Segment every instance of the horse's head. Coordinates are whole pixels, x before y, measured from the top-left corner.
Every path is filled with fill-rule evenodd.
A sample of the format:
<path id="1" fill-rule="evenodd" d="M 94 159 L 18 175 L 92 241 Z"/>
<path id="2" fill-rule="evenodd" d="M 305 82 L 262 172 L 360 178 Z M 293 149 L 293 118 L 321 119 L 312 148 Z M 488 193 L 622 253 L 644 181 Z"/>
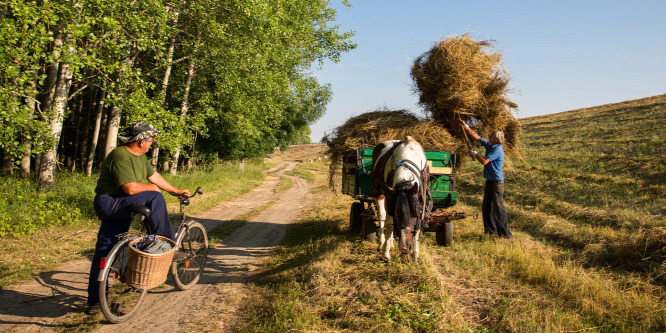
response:
<path id="1" fill-rule="evenodd" d="M 420 228 L 419 203 L 419 191 L 417 182 L 405 182 L 397 183 L 395 188 L 388 188 L 392 198 L 388 208 L 389 215 L 393 216 L 394 233 L 399 235 L 399 250 L 404 254 L 410 254 L 413 250 L 413 241 L 416 234 Z"/>

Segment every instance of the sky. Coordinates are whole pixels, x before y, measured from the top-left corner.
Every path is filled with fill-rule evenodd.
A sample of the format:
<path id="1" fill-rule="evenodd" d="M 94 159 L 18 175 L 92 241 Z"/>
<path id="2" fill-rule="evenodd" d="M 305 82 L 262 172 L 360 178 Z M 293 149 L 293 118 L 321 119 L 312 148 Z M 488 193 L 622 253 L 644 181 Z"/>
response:
<path id="1" fill-rule="evenodd" d="M 342 55 L 339 63 L 328 62 L 314 68 L 312 73 L 324 84 L 330 84 L 333 94 L 325 115 L 312 126 L 311 141 L 316 142 L 351 117 L 380 108 L 406 109 L 423 116 L 409 71 L 414 59 L 448 36 L 468 33 L 477 40 L 493 40 L 497 52 L 502 53 L 502 62 L 511 77 L 510 98 L 518 104 L 518 119 L 662 94 L 666 93 L 666 0 L 651 1 L 643 0 L 512 1 L 448 0 L 349 0 L 352 9 L 345 7 L 340 0 L 332 0 L 332 5 L 338 12 L 335 24 L 340 25 L 340 31 L 356 31 L 353 41 L 359 45 L 356 49 Z"/>

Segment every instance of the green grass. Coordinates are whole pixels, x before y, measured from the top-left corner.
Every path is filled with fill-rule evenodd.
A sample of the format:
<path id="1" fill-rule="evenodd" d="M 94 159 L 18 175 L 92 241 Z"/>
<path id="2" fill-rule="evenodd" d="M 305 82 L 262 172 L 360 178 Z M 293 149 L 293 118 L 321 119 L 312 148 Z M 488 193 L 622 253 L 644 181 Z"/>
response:
<path id="1" fill-rule="evenodd" d="M 97 176 L 89 179 L 80 174 L 59 173 L 57 179 L 56 188 L 50 191 L 35 191 L 36 186 L 33 181 L 3 176 L 0 181 L 7 199 L 0 202 L 3 216 L 10 216 L 13 223 L 35 225 L 25 236 L 0 238 L 0 288 L 28 279 L 35 274 L 52 269 L 56 265 L 92 254 L 99 224 L 92 207 Z M 261 160 L 246 161 L 245 172 L 239 172 L 237 164 L 228 163 L 211 166 L 175 176 L 165 175 L 168 180 L 177 187 L 193 190 L 198 186 L 202 186 L 204 190 L 203 196 L 193 198 L 187 210 L 188 214 L 204 211 L 223 201 L 229 200 L 249 191 L 263 181 L 262 171 L 268 169 Z M 176 213 L 178 208 L 177 199 L 167 194 L 166 197 L 171 213 Z"/>

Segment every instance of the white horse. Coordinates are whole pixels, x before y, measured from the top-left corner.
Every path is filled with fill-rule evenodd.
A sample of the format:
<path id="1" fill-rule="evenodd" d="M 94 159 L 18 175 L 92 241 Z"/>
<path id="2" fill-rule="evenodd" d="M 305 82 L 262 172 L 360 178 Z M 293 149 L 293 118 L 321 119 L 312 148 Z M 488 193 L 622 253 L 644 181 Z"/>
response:
<path id="1" fill-rule="evenodd" d="M 412 254 L 415 260 L 419 254 L 419 242 L 422 232 L 422 223 L 426 213 L 426 189 L 429 176 L 426 157 L 423 149 L 419 143 L 409 135 L 403 140 L 390 140 L 382 143 L 373 149 L 371 179 L 373 184 L 375 201 L 377 207 L 380 230 L 379 249 L 385 259 L 390 260 L 390 252 L 393 245 L 394 229 L 399 237 L 399 249 L 402 254 Z"/>

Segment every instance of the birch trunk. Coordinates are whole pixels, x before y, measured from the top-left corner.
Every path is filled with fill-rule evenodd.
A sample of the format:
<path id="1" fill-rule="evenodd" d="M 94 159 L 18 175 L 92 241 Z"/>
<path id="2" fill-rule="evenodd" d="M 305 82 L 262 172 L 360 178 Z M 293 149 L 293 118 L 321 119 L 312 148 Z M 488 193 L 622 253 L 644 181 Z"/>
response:
<path id="1" fill-rule="evenodd" d="M 106 140 L 104 152 L 104 158 L 116 147 L 117 143 L 117 138 L 119 130 L 120 118 L 120 109 L 117 105 L 113 105 L 109 112 L 107 123 Z M 123 97 L 121 93 L 118 97 L 121 101 Z"/>
<path id="2" fill-rule="evenodd" d="M 23 149 L 22 150 L 21 166 L 20 167 L 22 176 L 27 177 L 31 174 L 31 157 L 32 151 L 31 149 L 32 139 L 29 139 L 24 136 L 22 142 Z M 30 110 L 28 115 L 29 119 L 31 119 L 27 125 L 24 129 L 24 133 L 27 133 L 29 136 L 32 132 L 31 127 L 31 121 L 34 115 L 34 111 L 37 105 L 37 101 L 35 97 L 31 97 L 26 100 L 26 107 Z M 33 91 L 36 97 L 36 88 L 38 77 L 37 71 L 35 71 L 31 85 L 31 91 Z"/>
<path id="3" fill-rule="evenodd" d="M 151 165 L 155 168 L 157 168 L 159 156 L 159 147 L 154 147 L 152 152 Z"/>
<path id="4" fill-rule="evenodd" d="M 184 92 L 181 102 L 181 106 L 179 114 L 179 118 L 183 119 L 187 113 L 189 108 L 189 102 L 188 102 L 192 79 L 194 75 L 195 66 L 193 56 L 189 60 Z M 176 175 L 177 173 L 179 156 L 180 154 L 180 147 L 176 147 L 172 155 L 171 174 Z M 193 53 L 196 53 L 196 47 L 195 49 Z"/>
<path id="5" fill-rule="evenodd" d="M 106 94 L 102 88 L 98 94 L 96 107 L 94 131 L 93 130 L 92 141 L 88 153 L 86 160 L 86 176 L 91 178 L 92 169 L 95 153 L 101 132 L 101 124 L 102 116 L 104 108 L 103 102 Z"/>
<path id="6" fill-rule="evenodd" d="M 89 86 L 88 90 L 85 96 L 83 108 L 83 122 L 82 120 L 83 127 L 81 131 L 81 138 L 79 155 L 77 159 L 78 163 L 81 167 L 82 171 L 84 171 L 86 166 L 86 158 L 88 149 L 89 141 L 90 117 L 91 119 L 92 110 L 94 106 L 93 102 L 97 93 L 97 89 L 93 86 Z"/>
<path id="7" fill-rule="evenodd" d="M 78 161 L 77 156 L 78 156 L 80 147 L 79 143 L 81 131 L 80 129 L 81 125 L 83 108 L 84 101 L 81 99 L 76 107 L 75 122 L 75 137 L 73 143 L 73 154 L 69 157 L 69 161 L 70 171 L 75 172 Z"/>
<path id="8" fill-rule="evenodd" d="M 176 42 L 176 34 L 171 38 L 167 54 L 167 67 L 166 67 L 161 87 L 159 98 L 159 104 L 163 106 L 165 99 L 173 64 L 173 56 L 175 48 Z M 157 168 L 159 157 L 160 148 L 157 146 L 153 147 L 151 163 L 153 167 Z M 177 27 L 179 14 L 177 12 L 174 19 L 174 27 Z"/>
<path id="9" fill-rule="evenodd" d="M 55 89 L 53 101 L 53 112 L 51 112 L 52 117 L 50 121 L 51 129 L 51 134 L 55 141 L 53 146 L 42 155 L 42 159 L 38 184 L 44 187 L 51 187 L 55 183 L 56 157 L 56 151 L 60 138 L 62 130 L 64 116 L 67 106 L 68 95 L 72 77 L 72 72 L 68 63 L 61 63 L 58 72 L 58 78 Z M 73 53 L 73 46 L 69 45 L 68 50 Z"/>
<path id="10" fill-rule="evenodd" d="M 2 155 L 2 159 L 0 171 L 0 174 L 5 175 L 11 174 L 13 167 L 13 160 L 11 155 L 7 152 L 0 152 L 0 155 Z"/>
<path id="11" fill-rule="evenodd" d="M 52 56 L 53 54 L 54 63 L 46 67 L 45 91 L 41 105 L 41 113 L 47 116 L 51 114 L 51 108 L 54 98 L 56 85 L 59 75 L 58 75 L 60 67 L 60 51 L 64 43 L 64 35 L 61 33 L 56 33 L 54 38 Z M 42 161 L 45 154 L 40 153 L 35 156 L 35 174 L 39 177 L 41 177 Z M 41 141 L 38 144 L 39 149 L 43 148 L 45 142 Z M 56 140 L 54 144 L 58 144 L 58 140 Z M 43 120 L 49 120 L 44 117 Z"/>
<path id="12" fill-rule="evenodd" d="M 124 65 L 120 72 L 118 80 L 122 84 L 116 96 L 117 97 L 116 101 L 109 112 L 107 126 L 105 149 L 104 158 L 116 147 L 120 121 L 120 108 L 117 103 L 122 103 L 126 89 L 123 83 L 124 73 L 132 67 L 136 58 L 136 54 L 127 56 L 124 60 Z"/>
<path id="13" fill-rule="evenodd" d="M 96 159 L 99 166 L 104 159 L 104 155 L 106 143 L 106 138 L 108 118 L 110 111 L 110 107 L 104 107 L 102 110 L 102 115 L 100 131 L 98 144 L 97 155 Z"/>

